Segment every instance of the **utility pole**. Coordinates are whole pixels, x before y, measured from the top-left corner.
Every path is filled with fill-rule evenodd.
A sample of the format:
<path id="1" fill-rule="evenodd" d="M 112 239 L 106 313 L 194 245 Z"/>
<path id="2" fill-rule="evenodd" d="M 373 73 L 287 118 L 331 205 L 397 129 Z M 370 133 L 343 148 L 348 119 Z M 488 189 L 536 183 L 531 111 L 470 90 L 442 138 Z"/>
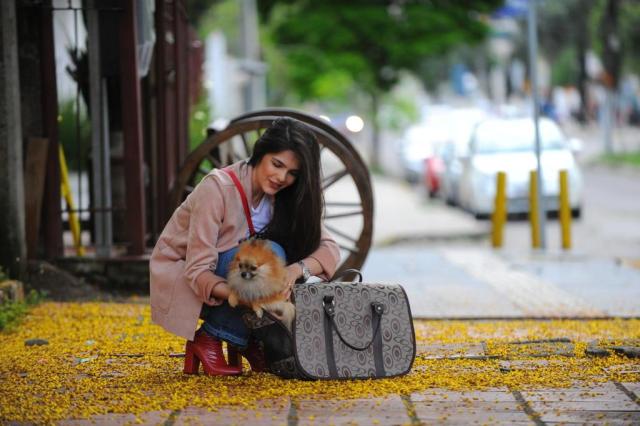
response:
<path id="1" fill-rule="evenodd" d="M 529 0 L 528 23 L 528 35 L 529 55 L 532 99 L 533 103 L 533 108 L 535 135 L 535 149 L 537 165 L 537 192 L 536 196 L 538 201 L 538 215 L 540 227 L 540 249 L 546 250 L 546 208 L 544 196 L 544 183 L 541 159 L 541 146 L 539 126 L 539 99 L 537 75 L 537 29 L 536 6 L 536 0 Z"/>
<path id="2" fill-rule="evenodd" d="M 2 215 L 0 222 L 0 265 L 8 271 L 9 276 L 24 280 L 26 273 L 26 257 L 27 253 L 25 223 L 23 169 L 23 146 L 21 124 L 20 102 L 16 5 L 15 1 L 3 2 L 0 8 L 0 208 Z"/>

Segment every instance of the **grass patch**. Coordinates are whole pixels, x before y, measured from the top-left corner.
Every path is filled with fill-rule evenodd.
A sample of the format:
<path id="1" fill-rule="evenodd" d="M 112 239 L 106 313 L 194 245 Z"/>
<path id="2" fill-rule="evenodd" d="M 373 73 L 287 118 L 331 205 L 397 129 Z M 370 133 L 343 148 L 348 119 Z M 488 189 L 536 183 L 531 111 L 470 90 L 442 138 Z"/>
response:
<path id="1" fill-rule="evenodd" d="M 605 164 L 617 166 L 624 165 L 640 168 L 640 151 L 635 151 L 631 152 L 610 154 L 606 154 L 601 157 L 601 161 Z"/>
<path id="2" fill-rule="evenodd" d="M 13 301 L 7 301 L 1 304 L 0 305 L 0 331 L 13 330 L 19 324 L 21 319 L 26 315 L 30 308 L 40 303 L 44 300 L 43 294 L 32 289 L 26 296 L 24 301 L 17 302 Z"/>

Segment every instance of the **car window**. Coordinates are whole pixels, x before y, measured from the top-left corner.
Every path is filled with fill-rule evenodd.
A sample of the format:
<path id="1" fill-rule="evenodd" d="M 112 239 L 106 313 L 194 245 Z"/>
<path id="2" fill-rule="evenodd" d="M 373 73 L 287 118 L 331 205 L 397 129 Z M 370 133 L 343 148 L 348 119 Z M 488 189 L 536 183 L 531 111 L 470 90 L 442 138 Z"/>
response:
<path id="1" fill-rule="evenodd" d="M 535 149 L 535 129 L 531 120 L 513 120 L 511 121 L 495 121 L 482 123 L 476 127 L 473 139 L 473 144 L 474 152 L 481 154 L 508 152 L 531 151 Z M 565 149 L 566 145 L 565 139 L 557 126 L 551 122 L 545 121 L 541 121 L 539 126 L 541 145 L 542 149 L 547 150 L 552 150 Z"/>

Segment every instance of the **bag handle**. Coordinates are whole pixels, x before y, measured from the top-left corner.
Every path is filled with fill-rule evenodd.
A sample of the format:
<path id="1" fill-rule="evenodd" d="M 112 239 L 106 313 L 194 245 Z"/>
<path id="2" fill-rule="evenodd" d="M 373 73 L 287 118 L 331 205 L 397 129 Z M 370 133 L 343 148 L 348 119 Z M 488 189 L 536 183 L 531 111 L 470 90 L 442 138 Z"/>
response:
<path id="1" fill-rule="evenodd" d="M 363 277 L 362 273 L 357 269 L 347 269 L 341 273 L 338 277 L 333 277 L 330 282 L 335 282 L 340 280 L 346 275 L 350 273 L 354 273 L 358 275 L 358 283 L 362 283 Z M 353 281 L 351 282 L 355 282 L 357 281 Z"/>
<path id="2" fill-rule="evenodd" d="M 256 233 L 253 224 L 246 195 L 244 190 L 237 176 L 234 171 L 228 168 L 224 168 L 222 171 L 229 175 L 236 187 L 240 195 L 243 206 L 244 211 L 249 229 L 249 233 L 250 237 L 254 237 Z"/>
<path id="3" fill-rule="evenodd" d="M 341 334 L 334 318 L 335 314 L 335 300 L 333 295 L 327 295 L 323 297 L 323 306 L 325 313 L 329 318 L 332 325 L 338 336 L 343 343 L 350 348 L 357 351 L 362 351 L 368 349 L 374 341 L 380 329 L 381 317 L 384 312 L 384 305 L 379 302 L 371 302 L 371 307 L 374 315 L 374 319 L 376 322 L 375 328 L 370 341 L 364 346 L 360 347 L 350 344 Z"/>

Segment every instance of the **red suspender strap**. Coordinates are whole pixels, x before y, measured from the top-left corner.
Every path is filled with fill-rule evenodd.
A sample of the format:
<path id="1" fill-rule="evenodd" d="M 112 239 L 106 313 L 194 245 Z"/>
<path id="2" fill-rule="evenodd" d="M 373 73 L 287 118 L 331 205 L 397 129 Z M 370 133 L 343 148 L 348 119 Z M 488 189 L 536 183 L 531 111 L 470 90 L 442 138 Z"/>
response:
<path id="1" fill-rule="evenodd" d="M 247 222 L 249 228 L 250 236 L 255 236 L 255 230 L 252 221 L 248 203 L 246 195 L 242 186 L 236 174 L 232 170 L 226 169 L 222 169 L 225 173 L 229 175 L 233 181 L 237 189 L 240 194 Z"/>

